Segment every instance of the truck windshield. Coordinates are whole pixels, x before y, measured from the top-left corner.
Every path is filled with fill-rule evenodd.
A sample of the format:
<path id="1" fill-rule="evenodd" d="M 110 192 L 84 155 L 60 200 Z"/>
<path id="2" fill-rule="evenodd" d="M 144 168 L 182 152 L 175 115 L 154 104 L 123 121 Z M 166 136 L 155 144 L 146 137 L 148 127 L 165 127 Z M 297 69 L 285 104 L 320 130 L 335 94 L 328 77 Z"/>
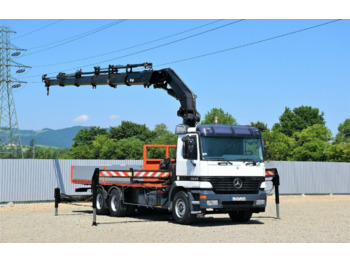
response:
<path id="1" fill-rule="evenodd" d="M 263 161 L 263 155 L 262 151 L 261 140 L 256 138 L 238 138 L 216 137 L 201 137 L 201 152 L 203 160 L 216 161 L 220 160 L 233 161 L 251 161 L 258 162 Z"/>

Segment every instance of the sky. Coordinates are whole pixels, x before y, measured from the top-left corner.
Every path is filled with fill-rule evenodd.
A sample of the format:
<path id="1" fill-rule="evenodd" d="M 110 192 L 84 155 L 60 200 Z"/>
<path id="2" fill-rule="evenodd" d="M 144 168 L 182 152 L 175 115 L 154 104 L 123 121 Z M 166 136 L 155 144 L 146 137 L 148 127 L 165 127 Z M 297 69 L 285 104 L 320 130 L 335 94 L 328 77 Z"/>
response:
<path id="1" fill-rule="evenodd" d="M 110 127 L 118 125 L 124 120 L 145 124 L 150 128 L 159 123 L 165 123 L 171 131 L 183 120 L 175 115 L 180 105 L 177 101 L 160 90 L 121 86 L 116 89 L 99 86 L 95 91 L 90 87 L 52 87 L 48 97 L 41 77 L 44 73 L 54 77 L 59 72 L 74 73 L 77 69 L 92 70 L 94 66 L 106 67 L 110 64 L 118 65 L 135 63 L 152 62 L 155 70 L 171 66 L 197 96 L 197 108 L 203 117 L 212 107 L 219 107 L 234 116 L 239 124 L 248 124 L 252 121 L 263 121 L 270 128 L 278 121 L 286 106 L 292 109 L 304 105 L 320 108 L 324 115 L 327 126 L 335 136 L 339 124 L 350 117 L 350 26 L 348 0 L 263 0 L 238 1 L 179 0 L 175 1 L 154 0 L 112 1 L 62 0 L 58 3 L 45 0 L 18 0 L 1 2 L 1 13 L 0 26 L 8 26 L 17 33 L 11 35 L 11 44 L 27 50 L 13 60 L 33 68 L 18 76 L 13 70 L 13 76 L 29 83 L 13 90 L 20 129 L 64 128 L 77 125 Z M 305 252 L 313 259 L 331 259 L 340 252 L 346 254 L 343 247 L 340 251 L 338 246 L 314 247 L 316 252 L 309 252 L 310 246 L 298 245 L 300 252 L 288 253 L 291 259 L 305 257 Z M 341 21 L 291 34 L 300 30 L 329 22 L 335 19 L 346 19 Z M 233 22 L 239 19 L 247 19 L 206 33 L 205 31 Z M 266 246 L 255 246 L 257 257 L 266 250 Z M 290 250 L 289 246 L 277 246 L 282 255 Z M 211 254 L 217 256 L 215 252 L 206 252 L 205 257 L 212 260 Z M 118 19 L 129 20 L 117 24 Z M 160 252 L 169 251 L 163 247 Z"/>
<path id="2" fill-rule="evenodd" d="M 11 43 L 17 47 L 28 50 L 11 59 L 17 62 L 32 67 L 21 74 L 16 73 L 17 68 L 12 69 L 12 75 L 18 79 L 29 82 L 13 90 L 19 126 L 20 129 L 40 130 L 44 128 L 59 129 L 78 125 L 108 127 L 118 125 L 125 120 L 147 125 L 152 130 L 156 124 L 165 123 L 171 132 L 183 120 L 176 115 L 180 104 L 162 90 L 150 88 L 146 89 L 142 86 L 118 86 L 116 90 L 108 86 L 99 86 L 94 90 L 89 86 L 76 87 L 72 86 L 61 87 L 53 85 L 50 89 L 50 96 L 46 96 L 46 89 L 41 80 L 43 74 L 53 77 L 60 72 L 73 73 L 77 70 L 92 71 L 94 66 L 121 65 L 148 62 L 153 63 L 154 70 L 171 67 L 197 96 L 197 109 L 203 117 L 210 110 L 215 107 L 220 108 L 229 113 L 242 125 L 258 121 L 266 123 L 270 129 L 288 106 L 292 109 L 303 105 L 318 108 L 324 115 L 327 126 L 336 136 L 338 125 L 350 116 L 350 20 L 343 20 L 325 24 L 336 19 L 245 19 L 195 19 L 128 19 L 123 17 L 115 19 L 59 19 L 53 19 L 0 19 L 0 26 L 7 26 L 16 33 L 11 34 Z M 301 31 L 321 24 L 325 25 Z"/>

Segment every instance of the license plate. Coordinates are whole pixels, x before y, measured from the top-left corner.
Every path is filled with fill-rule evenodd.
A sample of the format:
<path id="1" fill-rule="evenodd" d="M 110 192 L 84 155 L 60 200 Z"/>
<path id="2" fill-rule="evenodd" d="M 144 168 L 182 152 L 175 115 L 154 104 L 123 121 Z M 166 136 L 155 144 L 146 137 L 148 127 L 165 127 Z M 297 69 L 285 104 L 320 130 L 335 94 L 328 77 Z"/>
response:
<path id="1" fill-rule="evenodd" d="M 232 200 L 235 201 L 246 201 L 246 197 L 232 197 Z"/>

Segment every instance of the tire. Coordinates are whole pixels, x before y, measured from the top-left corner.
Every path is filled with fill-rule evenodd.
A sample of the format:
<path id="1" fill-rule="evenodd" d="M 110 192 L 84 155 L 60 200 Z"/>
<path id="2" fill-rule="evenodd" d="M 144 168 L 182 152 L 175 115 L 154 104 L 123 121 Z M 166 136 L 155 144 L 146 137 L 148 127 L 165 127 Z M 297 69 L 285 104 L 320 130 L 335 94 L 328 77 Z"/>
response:
<path id="1" fill-rule="evenodd" d="M 97 190 L 96 203 L 96 213 L 99 215 L 105 215 L 109 213 L 109 209 L 107 203 L 107 199 L 105 198 L 104 189 L 100 187 L 99 186 Z"/>
<path id="2" fill-rule="evenodd" d="M 196 218 L 196 215 L 191 214 L 190 211 L 190 207 L 188 197 L 186 193 L 182 191 L 178 191 L 175 195 L 172 202 L 172 215 L 175 221 L 180 224 L 185 224 L 187 225 L 193 223 Z"/>
<path id="3" fill-rule="evenodd" d="M 125 216 L 127 212 L 127 208 L 126 207 L 122 202 L 122 194 L 120 189 L 119 188 L 115 188 L 110 191 L 108 201 L 109 205 L 109 211 L 111 216 L 120 217 L 121 217 Z"/>
<path id="4" fill-rule="evenodd" d="M 232 221 L 235 222 L 245 223 L 249 221 L 252 215 L 252 211 L 248 210 L 246 211 L 233 211 L 228 213 Z"/>

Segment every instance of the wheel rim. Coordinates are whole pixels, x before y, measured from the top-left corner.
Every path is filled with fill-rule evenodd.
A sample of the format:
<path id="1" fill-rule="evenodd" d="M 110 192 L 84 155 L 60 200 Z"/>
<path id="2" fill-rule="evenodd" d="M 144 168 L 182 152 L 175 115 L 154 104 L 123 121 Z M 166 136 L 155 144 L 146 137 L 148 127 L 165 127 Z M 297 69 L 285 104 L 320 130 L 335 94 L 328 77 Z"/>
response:
<path id="1" fill-rule="evenodd" d="M 185 202 L 181 199 L 178 199 L 176 202 L 175 206 L 175 210 L 177 217 L 182 218 L 184 217 L 186 210 L 186 206 Z"/>
<path id="2" fill-rule="evenodd" d="M 96 203 L 97 209 L 102 209 L 104 199 L 103 198 L 102 194 L 98 194 L 97 196 L 97 200 Z"/>
<path id="3" fill-rule="evenodd" d="M 114 212 L 116 212 L 118 208 L 118 199 L 116 195 L 113 195 L 111 199 L 111 207 Z"/>

